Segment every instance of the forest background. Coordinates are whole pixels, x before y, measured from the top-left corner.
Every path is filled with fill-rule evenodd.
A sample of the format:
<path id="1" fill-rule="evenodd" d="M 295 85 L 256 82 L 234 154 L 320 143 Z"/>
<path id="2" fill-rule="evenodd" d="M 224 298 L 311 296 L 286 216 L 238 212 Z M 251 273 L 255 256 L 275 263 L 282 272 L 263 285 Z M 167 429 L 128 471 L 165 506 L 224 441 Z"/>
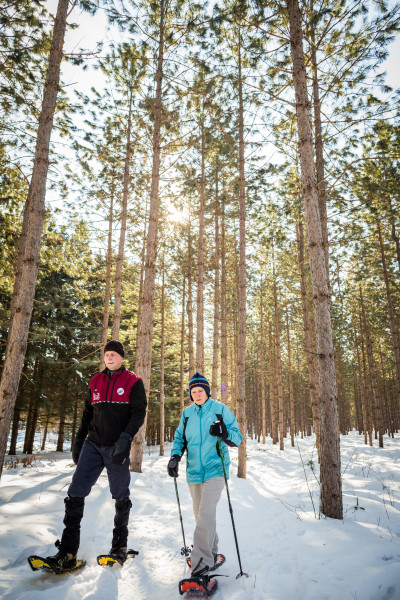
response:
<path id="1" fill-rule="evenodd" d="M 322 379 L 314 285 L 306 195 L 293 50 L 292 2 L 227 2 L 209 5 L 181 0 L 67 3 L 66 38 L 50 145 L 46 206 L 32 317 L 13 411 L 8 453 L 14 455 L 18 429 L 26 431 L 24 452 L 31 454 L 35 430 L 43 431 L 43 449 L 49 429 L 58 429 L 60 451 L 66 439 L 73 442 L 90 376 L 100 367 L 103 342 L 112 337 L 124 342 L 127 368 L 148 371 L 147 444 L 160 444 L 172 438 L 187 396 L 187 381 L 196 368 L 210 378 L 213 398 L 228 403 L 249 435 L 263 440 L 268 435 L 283 449 L 287 436 L 319 434 L 319 389 Z M 333 337 L 340 433 L 356 428 L 364 436 L 359 443 L 382 443 L 382 435 L 398 433 L 400 400 L 399 305 L 400 301 L 399 170 L 400 133 L 398 80 L 384 76 L 391 42 L 397 49 L 400 8 L 395 2 L 301 2 L 301 27 L 314 157 L 313 162 L 323 240 L 320 244 L 329 265 L 329 306 Z M 0 10 L 0 112 L 0 220 L 0 360 L 5 360 L 24 214 L 33 166 L 55 14 L 62 2 L 8 1 Z M 152 343 L 140 342 L 139 327 Z M 154 156 L 159 148 L 157 181 Z"/>

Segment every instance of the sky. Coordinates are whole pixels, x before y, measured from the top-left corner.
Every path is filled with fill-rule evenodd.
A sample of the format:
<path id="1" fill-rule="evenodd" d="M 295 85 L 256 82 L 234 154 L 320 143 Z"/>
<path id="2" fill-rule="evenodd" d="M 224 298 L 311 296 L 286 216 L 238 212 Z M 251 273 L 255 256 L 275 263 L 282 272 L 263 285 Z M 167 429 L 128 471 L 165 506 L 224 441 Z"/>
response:
<path id="1" fill-rule="evenodd" d="M 69 18 L 69 22 L 79 23 L 79 28 L 67 30 L 64 48 L 66 53 L 75 53 L 82 49 L 94 51 L 98 41 L 104 40 L 103 55 L 106 51 L 112 41 L 120 41 L 124 33 L 116 28 L 109 29 L 106 16 L 104 11 L 100 9 L 93 18 L 75 6 Z M 85 71 L 80 67 L 64 61 L 62 65 L 62 79 L 66 87 L 71 93 L 73 98 L 75 89 L 88 94 L 93 86 L 100 91 L 104 81 L 102 74 L 91 67 L 96 61 L 96 57 L 94 56 L 86 60 L 90 67 Z M 381 71 L 386 71 L 387 75 L 386 80 L 387 84 L 394 88 L 400 88 L 400 35 L 389 47 L 389 58 L 381 65 Z M 46 200 L 50 207 L 63 209 L 57 219 L 61 222 L 68 223 L 68 214 L 60 200 L 57 191 L 48 189 Z M 63 139 L 56 139 L 57 132 L 53 132 L 53 143 L 56 143 L 58 150 L 66 161 L 74 161 L 75 157 L 70 145 Z M 89 212 L 96 228 L 108 227 L 102 217 Z M 270 152 L 264 147 L 264 155 L 273 157 L 273 162 L 279 162 L 279 152 L 272 147 Z M 57 0 L 49 0 L 47 4 L 49 11 L 55 14 L 57 6 Z M 57 173 L 63 172 L 57 164 Z M 74 118 L 79 121 L 80 117 L 78 115 Z M 99 243 L 102 249 L 103 241 Z"/>
<path id="2" fill-rule="evenodd" d="M 94 50 L 99 40 L 105 40 L 106 44 L 116 40 L 122 35 L 121 32 L 109 30 L 107 26 L 107 19 L 104 11 L 100 10 L 93 17 L 75 7 L 68 21 L 80 24 L 77 29 L 67 31 L 64 48 L 66 52 L 76 52 L 80 48 L 84 48 Z M 75 67 L 67 63 L 63 63 L 62 71 L 64 80 L 66 85 L 89 91 L 92 86 L 98 86 L 99 78 L 99 74 L 93 70 L 84 71 L 79 67 Z M 386 83 L 394 88 L 400 88 L 400 35 L 397 35 L 396 40 L 389 45 L 389 57 L 382 65 L 382 70 L 386 71 L 387 75 Z M 49 10 L 54 13 L 57 7 L 57 0 L 49 0 L 47 5 Z"/>

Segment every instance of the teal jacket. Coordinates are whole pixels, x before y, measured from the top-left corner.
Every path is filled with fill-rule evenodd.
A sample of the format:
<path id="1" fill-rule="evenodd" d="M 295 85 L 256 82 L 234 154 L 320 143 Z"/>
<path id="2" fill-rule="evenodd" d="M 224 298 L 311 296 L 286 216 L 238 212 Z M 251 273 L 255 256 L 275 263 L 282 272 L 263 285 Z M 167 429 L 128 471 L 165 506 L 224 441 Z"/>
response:
<path id="1" fill-rule="evenodd" d="M 235 417 L 231 410 L 224 404 L 209 398 L 203 405 L 199 406 L 194 403 L 184 410 L 178 427 L 175 433 L 171 454 L 181 456 L 187 448 L 187 467 L 186 472 L 187 482 L 193 484 L 203 483 L 207 480 L 216 477 L 223 476 L 223 469 L 218 446 L 218 438 L 210 435 L 209 430 L 211 425 L 218 419 L 217 415 L 221 415 L 228 432 L 228 438 L 227 443 L 222 441 L 222 447 L 227 477 L 229 477 L 229 468 L 230 460 L 227 445 L 239 446 L 242 441 L 242 437 Z"/>

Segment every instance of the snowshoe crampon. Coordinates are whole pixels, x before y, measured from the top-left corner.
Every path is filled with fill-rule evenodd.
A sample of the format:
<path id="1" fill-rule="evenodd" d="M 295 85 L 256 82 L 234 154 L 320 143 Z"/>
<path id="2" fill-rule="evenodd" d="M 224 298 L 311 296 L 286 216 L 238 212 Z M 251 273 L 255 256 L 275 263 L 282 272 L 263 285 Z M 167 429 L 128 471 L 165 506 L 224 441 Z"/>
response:
<path id="1" fill-rule="evenodd" d="M 105 567 L 105 566 L 112 567 L 117 564 L 122 566 L 128 558 L 133 558 L 140 553 L 135 550 L 129 549 L 124 556 L 117 554 L 113 554 L 113 553 L 101 555 L 97 556 L 97 561 L 98 565 Z"/>
<path id="2" fill-rule="evenodd" d="M 186 594 L 187 598 L 193 597 L 206 598 L 212 596 L 216 591 L 218 587 L 218 581 L 214 578 L 207 576 L 193 576 L 190 578 L 179 581 L 179 592 L 181 595 Z"/>
<path id="3" fill-rule="evenodd" d="M 33 555 L 28 557 L 28 562 L 30 566 L 33 571 L 41 571 L 58 575 L 75 572 L 81 569 L 86 565 L 86 561 L 82 560 L 75 559 L 68 564 L 62 569 L 57 569 L 52 566 L 47 562 L 46 558 L 37 555 Z"/>

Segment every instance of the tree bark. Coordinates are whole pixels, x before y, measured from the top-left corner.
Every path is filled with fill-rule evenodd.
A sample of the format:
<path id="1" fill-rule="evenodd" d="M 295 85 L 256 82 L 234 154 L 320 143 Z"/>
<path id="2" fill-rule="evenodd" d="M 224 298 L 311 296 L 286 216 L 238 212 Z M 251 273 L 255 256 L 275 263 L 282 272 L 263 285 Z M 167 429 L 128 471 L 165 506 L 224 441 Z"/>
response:
<path id="1" fill-rule="evenodd" d="M 116 261 L 115 284 L 115 295 L 112 337 L 113 340 L 118 340 L 119 336 L 121 319 L 121 303 L 122 281 L 122 275 L 124 252 L 127 223 L 127 216 L 128 194 L 130 174 L 131 142 L 131 126 L 132 104 L 132 89 L 130 92 L 128 117 L 127 126 L 127 136 L 124 168 L 123 189 L 122 209 L 121 216 L 121 225 L 118 254 Z"/>
<path id="2" fill-rule="evenodd" d="M 48 430 L 48 428 L 50 417 L 49 413 L 47 413 L 46 416 L 45 424 L 42 441 L 41 447 L 41 451 L 44 451 L 45 449 L 46 442 Z"/>
<path id="3" fill-rule="evenodd" d="M 219 312 L 220 302 L 220 285 L 220 271 L 219 264 L 220 260 L 219 255 L 219 209 L 218 170 L 216 174 L 215 210 L 215 266 L 214 289 L 214 320 L 213 343 L 213 357 L 212 376 L 211 395 L 213 399 L 218 400 L 218 377 L 219 355 L 219 332 L 220 316 Z"/>
<path id="4" fill-rule="evenodd" d="M 151 183 L 149 221 L 147 237 L 141 318 L 136 361 L 136 373 L 142 377 L 147 398 L 149 398 L 152 354 L 153 321 L 154 305 L 154 292 L 155 286 L 159 200 L 160 158 L 161 136 L 162 102 L 163 61 L 164 45 L 164 20 L 165 0 L 160 0 L 160 17 L 157 72 L 156 73 L 156 92 L 154 112 L 153 149 L 152 177 Z M 144 422 L 132 443 L 130 471 L 141 472 L 147 419 L 147 413 Z"/>
<path id="5" fill-rule="evenodd" d="M 190 226 L 189 222 L 188 241 L 188 297 L 187 304 L 188 326 L 188 342 L 189 364 L 189 377 L 193 376 L 195 372 L 194 343 L 193 309 L 192 286 L 192 244 Z"/>
<path id="6" fill-rule="evenodd" d="M 278 313 L 277 293 L 275 275 L 275 266 L 274 268 L 274 312 L 275 334 L 276 360 L 277 372 L 276 370 L 278 389 L 278 400 L 279 422 L 279 432 L 280 450 L 284 450 L 285 425 L 284 414 L 283 380 L 281 351 L 280 338 L 280 333 Z"/>
<path id="7" fill-rule="evenodd" d="M 287 340 L 288 366 L 289 392 L 290 421 L 290 426 L 291 446 L 294 447 L 295 425 L 295 416 L 294 401 L 293 386 L 292 375 L 291 352 L 290 336 L 289 321 L 289 317 L 287 313 L 286 318 Z"/>
<path id="8" fill-rule="evenodd" d="M 74 446 L 76 434 L 77 416 L 78 406 L 78 402 L 79 401 L 75 400 L 74 405 L 73 417 L 71 431 L 71 450 L 73 446 Z"/>
<path id="9" fill-rule="evenodd" d="M 184 369 L 185 349 L 184 351 L 185 343 L 185 286 L 186 280 L 184 275 L 183 277 L 182 305 L 181 322 L 181 329 L 180 352 L 180 414 L 181 416 L 184 409 L 184 392 L 185 388 L 184 375 Z"/>
<path id="10" fill-rule="evenodd" d="M 311 404 L 313 419 L 314 429 L 316 437 L 316 446 L 319 454 L 320 442 L 320 410 L 316 362 L 314 358 L 316 353 L 314 338 L 311 326 L 308 308 L 307 289 L 305 266 L 304 239 L 303 225 L 301 221 L 298 222 L 297 237 L 300 275 L 300 284 L 302 304 L 303 327 L 304 331 L 306 357 L 308 370 L 308 386 Z"/>
<path id="11" fill-rule="evenodd" d="M 222 197 L 221 208 L 221 401 L 227 404 L 229 395 L 228 376 L 228 346 L 227 323 L 227 296 L 226 273 L 226 257 L 225 234 L 225 209 L 224 200 Z"/>
<path id="12" fill-rule="evenodd" d="M 106 268 L 106 281 L 104 303 L 104 308 L 102 328 L 102 343 L 100 355 L 100 370 L 104 370 L 104 347 L 108 339 L 109 317 L 110 307 L 111 285 L 111 273 L 112 251 L 112 237 L 113 215 L 114 193 L 114 177 L 113 175 L 111 186 L 111 191 L 109 215 L 109 224 L 107 245 Z"/>
<path id="13" fill-rule="evenodd" d="M 385 252 L 379 223 L 377 227 L 378 231 L 379 243 L 380 247 L 381 259 L 383 270 L 386 291 L 388 308 L 390 329 L 391 333 L 392 343 L 395 362 L 397 391 L 397 398 L 400 407 L 400 360 L 399 337 L 398 331 L 395 318 L 391 289 L 390 288 L 389 276 L 386 261 Z"/>
<path id="14" fill-rule="evenodd" d="M 278 420 L 277 416 L 278 410 L 278 405 L 275 390 L 275 345 L 273 339 L 273 335 L 272 324 L 270 321 L 269 328 L 269 381 L 270 403 L 271 427 L 271 437 L 274 445 L 278 442 Z"/>
<path id="15" fill-rule="evenodd" d="M 63 452 L 64 437 L 65 427 L 65 417 L 63 414 L 60 418 L 59 424 L 58 435 L 56 451 L 59 452 Z"/>
<path id="16" fill-rule="evenodd" d="M 361 363 L 360 350 L 355 329 L 354 332 L 354 337 L 357 359 L 358 370 L 359 376 L 359 389 L 361 406 L 362 418 L 362 426 L 364 437 L 364 442 L 367 446 L 367 432 L 368 428 L 367 419 L 367 413 L 366 409 L 365 400 L 364 384 Z"/>
<path id="17" fill-rule="evenodd" d="M 19 424 L 20 420 L 21 412 L 20 408 L 16 407 L 15 406 L 14 410 L 12 427 L 10 445 L 8 454 L 11 455 L 15 455 L 16 453 L 16 446 L 18 435 Z"/>
<path id="18" fill-rule="evenodd" d="M 200 194 L 199 221 L 198 251 L 197 272 L 197 312 L 196 335 L 196 371 L 204 375 L 204 247 L 205 191 L 205 142 L 204 127 L 202 123 L 201 128 L 201 171 Z"/>
<path id="19" fill-rule="evenodd" d="M 136 359 L 139 340 L 139 334 L 141 319 L 141 313 L 143 301 L 143 291 L 144 273 L 144 269 L 146 245 L 146 237 L 144 234 L 141 255 L 141 264 L 140 279 L 138 300 L 137 323 L 136 335 L 135 352 L 135 359 Z M 145 225 L 146 228 L 146 222 Z"/>
<path id="20" fill-rule="evenodd" d="M 319 91 L 318 69 L 315 38 L 315 28 L 311 19 L 311 54 L 313 99 L 314 119 L 314 126 L 316 165 L 316 175 L 322 235 L 322 242 L 325 253 L 325 262 L 327 271 L 328 285 L 329 283 L 329 244 L 327 220 L 327 196 L 326 191 L 325 168 L 323 152 L 322 123 L 321 125 L 321 104 Z"/>
<path id="21" fill-rule="evenodd" d="M 321 512 L 330 518 L 343 519 L 342 487 L 340 467 L 340 438 L 338 416 L 338 401 L 330 306 L 329 285 L 319 210 L 319 203 L 314 164 L 310 108 L 303 48 L 303 35 L 301 27 L 301 16 L 298 0 L 286 0 L 289 14 L 291 52 L 293 65 L 293 79 L 295 91 L 299 144 L 299 154 L 302 178 L 302 186 L 307 228 L 307 234 L 316 325 L 316 335 L 319 372 L 319 392 L 321 411 L 320 475 L 321 479 Z"/>
<path id="22" fill-rule="evenodd" d="M 262 282 L 261 280 L 260 301 L 260 363 L 261 393 L 260 397 L 261 405 L 261 415 L 262 425 L 261 429 L 262 433 L 262 443 L 265 444 L 266 440 L 266 411 L 265 388 L 265 363 L 264 340 L 264 324 L 263 305 Z"/>
<path id="23" fill-rule="evenodd" d="M 383 448 L 383 437 L 384 429 L 382 419 L 382 410 L 379 398 L 377 379 L 375 361 L 373 355 L 372 343 L 367 315 L 363 298 L 362 291 L 360 287 L 360 299 L 366 343 L 367 355 L 372 387 L 372 394 L 374 409 L 374 417 L 375 431 L 377 432 L 379 439 L 379 447 Z"/>
<path id="24" fill-rule="evenodd" d="M 160 425 L 159 429 L 160 443 L 160 456 L 164 456 L 164 442 L 165 420 L 165 399 L 164 390 L 165 384 L 164 380 L 165 364 L 165 351 L 164 347 L 165 343 L 165 271 L 164 260 L 163 258 L 162 271 L 162 279 L 161 302 L 161 340 L 160 363 Z"/>
<path id="25" fill-rule="evenodd" d="M 8 436 L 25 355 L 36 285 L 40 256 L 40 250 L 45 212 L 45 201 L 46 185 L 49 161 L 49 148 L 54 114 L 59 86 L 59 78 L 69 0 L 59 0 L 54 26 L 48 66 L 37 136 L 33 170 L 24 212 L 24 221 L 23 225 L 24 237 L 19 246 L 18 269 L 12 302 L 12 309 L 5 358 L 0 386 L 0 477 L 2 472 Z"/>
<path id="26" fill-rule="evenodd" d="M 246 442 L 246 432 L 247 428 L 246 417 L 246 394 L 245 390 L 246 372 L 246 237 L 246 214 L 245 181 L 244 136 L 243 92 L 242 84 L 241 29 L 239 26 L 238 37 L 238 83 L 239 105 L 239 215 L 240 222 L 239 231 L 239 278 L 238 311 L 239 315 L 238 322 L 238 347 L 237 370 L 238 391 L 237 402 L 238 406 L 237 415 L 237 421 L 243 440 L 239 447 L 238 456 L 238 477 L 242 478 L 246 478 L 247 465 Z"/>

